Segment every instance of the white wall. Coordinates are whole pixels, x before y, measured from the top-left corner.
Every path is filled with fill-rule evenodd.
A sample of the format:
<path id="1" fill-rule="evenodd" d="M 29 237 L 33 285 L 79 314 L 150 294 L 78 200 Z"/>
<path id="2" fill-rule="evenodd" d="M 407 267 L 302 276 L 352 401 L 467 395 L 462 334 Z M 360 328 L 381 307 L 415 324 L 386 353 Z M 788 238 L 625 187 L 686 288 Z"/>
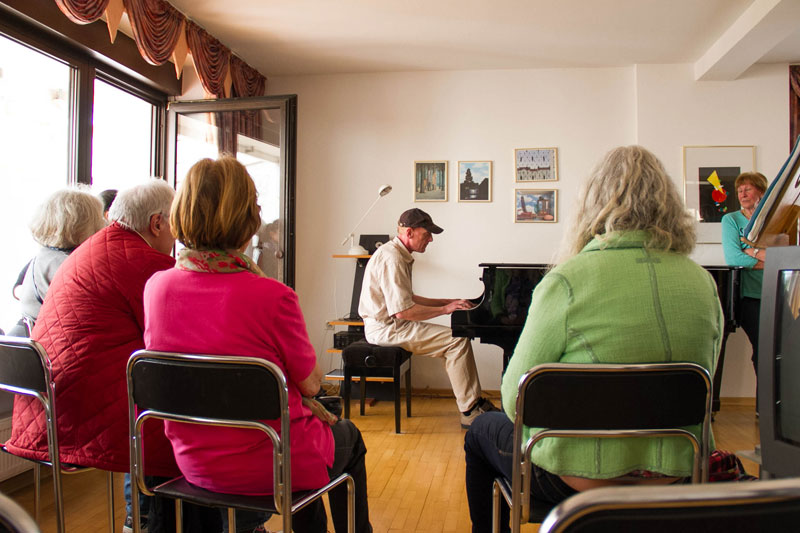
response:
<path id="1" fill-rule="evenodd" d="M 338 367 L 338 357 L 325 354 L 333 339 L 324 322 L 348 312 L 354 265 L 352 260 L 331 258 L 332 253 L 345 253 L 339 243 L 372 202 L 381 183 L 390 183 L 395 190 L 381 200 L 356 233 L 393 233 L 398 213 L 413 206 L 424 208 L 445 230 L 415 262 L 414 292 L 431 297 L 475 297 L 481 293 L 479 262 L 549 262 L 567 228 L 578 186 L 598 159 L 611 147 L 639 142 L 656 152 L 681 187 L 681 144 L 756 144 L 761 171 L 773 176 L 787 152 L 786 66 L 762 68 L 738 82 L 692 82 L 690 64 L 628 68 L 401 73 L 270 78 L 269 94 L 297 94 L 299 111 L 297 185 L 297 288 L 310 333 L 324 369 Z M 513 158 L 514 148 L 557 146 L 560 181 L 551 184 L 558 190 L 558 223 L 514 224 L 513 219 Z M 458 160 L 493 160 L 494 166 L 493 201 L 487 205 L 456 202 L 456 169 Z M 446 160 L 450 162 L 449 202 L 412 203 L 413 164 L 415 160 Z M 747 355 L 746 338 L 737 333 L 730 342 L 729 354 L 735 352 L 732 376 L 722 387 L 724 396 L 750 396 L 754 387 L 737 361 Z M 482 385 L 487 389 L 499 389 L 500 348 L 474 343 Z M 449 388 L 448 381 L 440 362 L 417 358 L 413 373 L 414 387 Z M 721 253 L 700 251 L 703 258 Z M 450 324 L 445 316 L 435 322 Z"/>

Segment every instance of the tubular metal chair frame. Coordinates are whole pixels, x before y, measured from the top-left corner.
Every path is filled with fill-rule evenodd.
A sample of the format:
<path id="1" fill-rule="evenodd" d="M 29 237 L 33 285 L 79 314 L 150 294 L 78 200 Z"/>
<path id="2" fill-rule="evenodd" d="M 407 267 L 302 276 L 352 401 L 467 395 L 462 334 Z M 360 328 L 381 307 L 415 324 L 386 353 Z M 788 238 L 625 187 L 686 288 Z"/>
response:
<path id="1" fill-rule="evenodd" d="M 687 439 L 692 445 L 694 453 L 692 483 L 702 483 L 708 480 L 708 465 L 711 410 L 713 394 L 711 377 L 706 369 L 696 363 L 616 364 L 579 364 L 549 363 L 536 366 L 521 377 L 519 382 L 514 425 L 512 476 L 510 488 L 505 478 L 496 478 L 493 487 L 493 532 L 500 532 L 500 495 L 505 499 L 510 508 L 511 532 L 518 533 L 522 523 L 527 523 L 531 515 L 531 467 L 530 454 L 535 444 L 545 438 L 554 437 L 585 438 L 635 438 L 678 437 Z M 640 372 L 667 373 L 683 372 L 700 380 L 705 384 L 705 403 L 701 442 L 689 431 L 677 428 L 638 429 L 630 427 L 615 429 L 543 429 L 534 434 L 523 444 L 523 438 L 526 398 L 532 382 L 541 376 L 595 373 L 606 376 L 613 374 L 621 375 Z"/>
<path id="2" fill-rule="evenodd" d="M 0 527 L 6 527 L 10 533 L 41 533 L 39 526 L 29 514 L 18 504 L 13 500 L 4 494 L 0 494 Z"/>
<path id="3" fill-rule="evenodd" d="M 34 472 L 34 514 L 36 522 L 40 522 L 41 464 L 52 467 L 55 512 L 58 533 L 66 532 L 65 525 L 61 473 L 70 474 L 92 470 L 92 468 L 73 465 L 61 465 L 58 439 L 54 383 L 51 376 L 51 363 L 44 348 L 37 341 L 22 337 L 0 336 L 0 344 L 4 351 L 9 348 L 15 351 L 22 350 L 30 353 L 28 362 L 17 358 L 18 363 L 28 366 L 21 371 L 32 371 L 36 360 L 41 371 L 33 380 L 31 376 L 1 376 L 6 371 L 13 372 L 14 369 L 6 368 L 5 364 L 15 366 L 13 361 L 7 360 L 1 366 L 0 381 L 0 389 L 16 394 L 34 397 L 39 400 L 44 410 L 50 461 L 42 461 L 32 460 Z M 109 531 L 114 533 L 114 497 L 113 472 L 109 471 L 107 479 L 108 507 Z M 3 358 L 11 357 L 9 353 L 2 353 Z M 2 446 L 3 451 L 10 453 Z"/>
<path id="4" fill-rule="evenodd" d="M 284 374 L 277 365 L 261 358 L 231 356 L 205 355 L 139 350 L 132 355 L 128 362 L 127 374 L 129 410 L 130 448 L 132 486 L 137 487 L 132 493 L 133 520 L 135 533 L 140 533 L 139 502 L 139 490 L 145 495 L 154 496 L 164 487 L 177 480 L 182 480 L 183 475 L 156 487 L 148 487 L 144 480 L 144 464 L 142 440 L 142 428 L 147 419 L 159 419 L 169 421 L 260 430 L 268 436 L 273 446 L 273 505 L 263 505 L 262 511 L 282 514 L 283 531 L 291 531 L 292 514 L 301 509 L 344 482 L 347 488 L 348 514 L 348 532 L 355 533 L 355 503 L 353 478 L 348 474 L 342 474 L 321 488 L 293 495 L 291 487 L 290 436 L 290 416 L 288 404 L 288 388 Z M 226 418 L 200 416 L 196 414 L 173 412 L 163 409 L 152 409 L 145 404 L 137 416 L 137 382 L 134 374 L 142 364 L 168 364 L 177 368 L 174 372 L 181 372 L 180 367 L 202 368 L 219 372 L 237 368 L 268 373 L 275 382 L 263 381 L 265 401 L 271 394 L 278 397 L 280 411 L 280 435 L 270 426 L 261 421 L 234 417 Z M 192 501 L 191 498 L 176 498 L 176 533 L 182 532 L 181 500 Z M 235 507 L 228 506 L 229 532 L 236 530 Z M 274 391 L 265 391 L 270 386 Z"/>
<path id="5" fill-rule="evenodd" d="M 691 486 L 615 487 L 600 488 L 576 494 L 555 507 L 540 526 L 539 533 L 568 533 L 576 522 L 591 514 L 636 511 L 643 513 L 658 511 L 677 512 L 708 508 L 717 521 L 721 515 L 732 515 L 736 521 L 736 507 L 751 504 L 773 504 L 795 500 L 800 509 L 800 479 L 790 479 L 763 481 L 715 483 Z M 706 531 L 703 529 L 693 529 L 690 517 L 681 519 L 681 528 L 685 531 Z M 798 523 L 794 521 L 788 531 L 795 531 Z"/>

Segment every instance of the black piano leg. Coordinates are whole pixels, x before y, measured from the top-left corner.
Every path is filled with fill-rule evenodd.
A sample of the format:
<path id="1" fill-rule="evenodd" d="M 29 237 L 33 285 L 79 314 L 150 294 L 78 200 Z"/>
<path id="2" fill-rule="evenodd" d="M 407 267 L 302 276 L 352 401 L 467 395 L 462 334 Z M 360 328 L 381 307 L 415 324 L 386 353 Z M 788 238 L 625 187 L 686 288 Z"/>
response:
<path id="1" fill-rule="evenodd" d="M 715 373 L 713 377 L 712 417 L 712 421 L 714 416 L 720 409 L 720 395 L 721 383 L 723 371 L 726 345 L 730 331 L 727 327 L 724 332 Z"/>
<path id="2" fill-rule="evenodd" d="M 504 375 L 508 365 L 511 357 L 513 354 L 513 346 L 512 348 L 508 348 L 504 347 L 503 350 L 503 364 L 501 377 Z"/>

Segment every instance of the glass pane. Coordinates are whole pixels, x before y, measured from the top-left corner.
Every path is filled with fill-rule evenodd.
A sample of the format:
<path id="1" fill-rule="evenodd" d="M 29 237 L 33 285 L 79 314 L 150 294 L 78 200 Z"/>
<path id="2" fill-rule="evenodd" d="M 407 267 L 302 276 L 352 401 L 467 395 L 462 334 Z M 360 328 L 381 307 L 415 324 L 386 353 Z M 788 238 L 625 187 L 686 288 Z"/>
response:
<path id="1" fill-rule="evenodd" d="M 176 180 L 179 185 L 190 168 L 198 160 L 204 158 L 216 158 L 222 153 L 235 153 L 238 160 L 244 164 L 255 183 L 258 193 L 258 202 L 261 207 L 262 225 L 245 252 L 257 261 L 265 274 L 281 281 L 285 281 L 285 224 L 283 212 L 285 201 L 285 192 L 281 173 L 280 148 L 280 126 L 282 119 L 278 110 L 261 110 L 257 111 L 233 111 L 210 113 L 178 114 L 177 126 Z"/>
<path id="2" fill-rule="evenodd" d="M 70 67 L 0 35 L 0 143 L 4 155 L 0 159 L 0 175 L 7 185 L 0 200 L 0 227 L 4 228 L 5 244 L 8 250 L 13 250 L 13 257 L 0 263 L 0 327 L 6 332 L 19 319 L 19 308 L 11 293 L 11 289 L 20 271 L 40 247 L 32 239 L 28 224 L 35 208 L 53 191 L 67 185 L 69 125 Z"/>
<path id="3" fill-rule="evenodd" d="M 800 377 L 800 270 L 785 270 L 780 273 L 777 290 L 776 321 L 777 327 L 775 331 L 776 352 L 775 369 L 778 392 L 775 397 L 779 402 L 777 412 L 777 420 L 776 424 L 780 438 L 795 444 L 800 444 L 800 388 L 798 388 L 798 377 Z"/>
<path id="4" fill-rule="evenodd" d="M 107 189 L 124 189 L 137 184 L 151 175 L 151 145 L 153 105 L 100 79 L 95 79 L 94 84 L 93 131 L 92 154 L 92 179 L 93 189 L 98 192 Z"/>

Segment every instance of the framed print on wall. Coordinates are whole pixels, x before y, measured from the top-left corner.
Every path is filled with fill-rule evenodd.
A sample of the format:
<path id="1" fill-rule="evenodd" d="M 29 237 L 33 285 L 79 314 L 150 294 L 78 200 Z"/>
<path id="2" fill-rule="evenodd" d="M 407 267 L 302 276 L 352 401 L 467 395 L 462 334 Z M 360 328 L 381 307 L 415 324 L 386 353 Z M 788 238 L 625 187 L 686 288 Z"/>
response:
<path id="1" fill-rule="evenodd" d="M 697 243 L 721 243 L 721 220 L 724 215 L 738 210 L 739 206 L 734 184 L 736 178 L 741 172 L 755 171 L 755 146 L 683 146 L 683 155 L 684 197 L 686 205 L 697 222 Z"/>
<path id="2" fill-rule="evenodd" d="M 458 161 L 458 202 L 491 202 L 492 161 Z"/>
<path id="3" fill-rule="evenodd" d="M 553 189 L 515 189 L 515 222 L 519 223 L 540 222 L 557 222 L 557 190 Z"/>
<path id="4" fill-rule="evenodd" d="M 415 161 L 414 186 L 414 202 L 437 201 L 447 201 L 448 161 Z"/>
<path id="5" fill-rule="evenodd" d="M 522 148 L 520 149 L 515 149 L 515 178 L 517 182 L 558 181 L 557 154 L 557 148 Z"/>

